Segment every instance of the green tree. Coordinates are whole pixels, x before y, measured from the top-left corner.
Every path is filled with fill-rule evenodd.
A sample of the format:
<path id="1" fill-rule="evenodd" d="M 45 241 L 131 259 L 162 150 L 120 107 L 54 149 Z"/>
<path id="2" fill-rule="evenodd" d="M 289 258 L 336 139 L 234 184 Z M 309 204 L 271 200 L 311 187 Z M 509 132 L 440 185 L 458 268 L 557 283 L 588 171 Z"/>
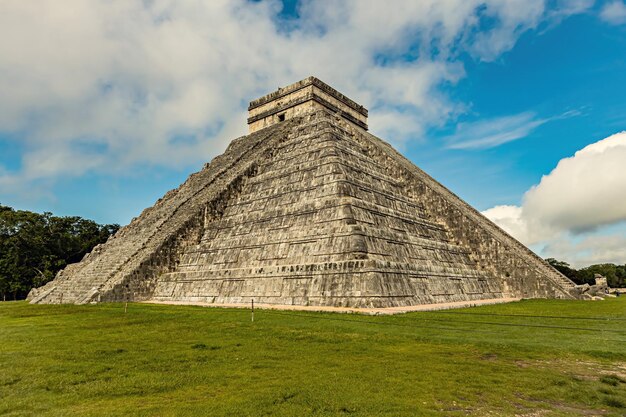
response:
<path id="1" fill-rule="evenodd" d="M 622 265 L 619 266 L 611 263 L 607 263 L 603 264 L 598 264 L 589 266 L 578 271 L 579 275 L 584 278 L 586 282 L 595 282 L 594 274 L 600 274 L 606 277 L 609 286 L 616 288 L 624 287 L 626 283 L 625 279 L 624 266 Z"/>
<path id="2" fill-rule="evenodd" d="M 626 265 L 616 265 L 611 263 L 597 264 L 593 265 L 577 270 L 571 267 L 568 263 L 551 258 L 547 258 L 546 261 L 553 267 L 576 283 L 579 284 L 586 284 L 595 285 L 595 274 L 600 274 L 607 278 L 607 282 L 610 287 L 617 288 L 621 288 L 626 287 Z"/>
<path id="3" fill-rule="evenodd" d="M 105 241 L 119 229 L 119 225 L 100 225 L 93 221 L 77 217 L 56 217 L 49 213 L 40 214 L 27 211 L 17 210 L 0 205 L 0 299 L 23 299 L 33 287 L 38 287 L 53 279 L 57 272 L 69 264 L 80 261 L 84 255 L 92 250 L 94 246 Z"/>
<path id="4" fill-rule="evenodd" d="M 546 260 L 549 264 L 560 272 L 567 277 L 578 284 L 582 284 L 582 282 L 578 282 L 579 278 L 577 275 L 577 271 L 573 268 L 566 262 L 557 260 L 554 258 L 547 258 Z"/>

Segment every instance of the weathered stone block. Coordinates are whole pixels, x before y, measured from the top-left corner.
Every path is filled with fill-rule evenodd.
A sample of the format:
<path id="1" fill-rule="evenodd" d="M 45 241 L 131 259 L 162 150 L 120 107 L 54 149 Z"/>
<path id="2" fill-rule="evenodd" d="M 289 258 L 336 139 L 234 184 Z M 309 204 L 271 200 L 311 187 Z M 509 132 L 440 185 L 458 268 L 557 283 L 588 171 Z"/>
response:
<path id="1" fill-rule="evenodd" d="M 390 307 L 445 302 L 518 297 L 573 297 L 573 283 L 391 148 L 388 144 L 366 132 L 366 110 L 313 77 L 250 103 L 251 134 L 233 141 L 227 151 L 149 208 L 79 263 L 68 267 L 53 281 L 29 295 L 33 303 L 83 303 L 103 301 L 144 300 L 221 303 L 265 303 L 361 307 Z M 271 119 L 288 107 L 294 111 L 283 121 Z M 319 105 L 316 94 L 333 106 Z"/>

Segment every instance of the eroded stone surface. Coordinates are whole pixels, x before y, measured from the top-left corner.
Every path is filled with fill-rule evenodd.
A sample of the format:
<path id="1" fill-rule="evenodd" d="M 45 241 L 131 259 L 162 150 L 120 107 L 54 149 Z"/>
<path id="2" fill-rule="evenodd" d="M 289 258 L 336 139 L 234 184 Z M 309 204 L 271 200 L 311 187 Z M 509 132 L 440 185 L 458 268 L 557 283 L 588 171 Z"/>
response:
<path id="1" fill-rule="evenodd" d="M 257 303 L 368 308 L 384 308 L 505 298 L 572 297 L 574 284 L 391 148 L 341 113 L 314 106 L 304 107 L 290 118 L 233 141 L 227 151 L 191 177 L 179 188 L 170 192 L 79 263 L 67 267 L 53 282 L 31 292 L 29 298 L 36 303 L 119 301 L 125 299 L 209 303 L 247 303 L 253 298 Z"/>
<path id="2" fill-rule="evenodd" d="M 251 133 L 292 118 L 319 109 L 326 109 L 336 114 L 341 115 L 344 119 L 357 126 L 367 130 L 367 121 L 368 111 L 363 106 L 358 104 L 331 87 L 314 77 L 310 77 L 285 87 L 251 102 L 248 109 L 249 115 L 248 120 L 249 132 Z"/>

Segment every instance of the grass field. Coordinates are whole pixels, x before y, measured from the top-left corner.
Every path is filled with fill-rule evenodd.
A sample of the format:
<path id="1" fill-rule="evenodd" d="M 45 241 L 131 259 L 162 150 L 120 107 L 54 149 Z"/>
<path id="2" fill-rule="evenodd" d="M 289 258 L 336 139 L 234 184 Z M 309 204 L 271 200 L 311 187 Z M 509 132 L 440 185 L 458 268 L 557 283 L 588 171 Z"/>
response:
<path id="1" fill-rule="evenodd" d="M 529 416 L 578 415 L 626 415 L 626 296 L 599 302 L 536 300 L 458 310 L 415 313 L 383 317 L 308 312 L 256 311 L 253 323 L 247 310 L 139 304 L 130 304 L 125 315 L 123 304 L 45 306 L 14 302 L 0 303 L 0 416 L 140 416 L 271 415 L 288 416 L 311 415 L 522 415 Z"/>

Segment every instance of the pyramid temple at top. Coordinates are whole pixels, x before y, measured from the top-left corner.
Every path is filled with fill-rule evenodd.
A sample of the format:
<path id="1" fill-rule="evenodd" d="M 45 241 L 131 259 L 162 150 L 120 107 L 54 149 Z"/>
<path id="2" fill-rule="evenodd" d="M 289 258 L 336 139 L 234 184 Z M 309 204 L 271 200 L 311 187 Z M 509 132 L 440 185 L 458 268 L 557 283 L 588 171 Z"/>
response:
<path id="1" fill-rule="evenodd" d="M 28 294 L 32 303 L 87 303 L 125 300 L 218 303 L 258 303 L 292 305 L 379 308 L 506 298 L 575 298 L 575 284 L 393 149 L 390 145 L 367 132 L 368 110 L 312 76 L 249 103 L 249 134 L 231 141 L 228 149 L 186 180 L 180 187 L 169 192 L 78 263 L 67 266 L 54 280 Z"/>

